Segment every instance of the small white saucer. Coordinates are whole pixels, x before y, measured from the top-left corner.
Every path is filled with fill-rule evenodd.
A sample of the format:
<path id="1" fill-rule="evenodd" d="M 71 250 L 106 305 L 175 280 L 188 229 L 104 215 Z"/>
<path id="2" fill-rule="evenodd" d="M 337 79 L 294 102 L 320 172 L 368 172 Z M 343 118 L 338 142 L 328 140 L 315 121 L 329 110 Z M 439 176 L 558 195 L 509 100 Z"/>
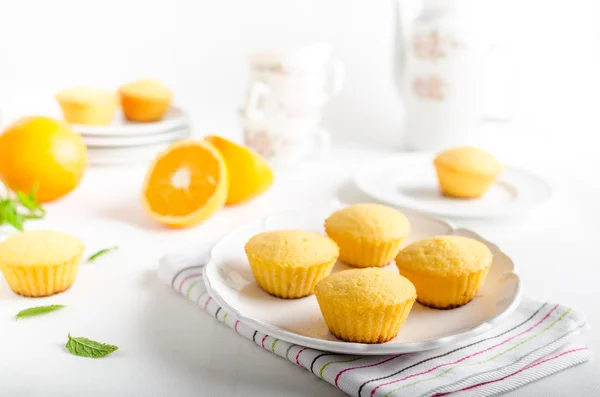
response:
<path id="1" fill-rule="evenodd" d="M 181 139 L 190 135 L 188 127 L 178 128 L 179 129 L 168 130 L 160 133 L 148 135 L 130 136 L 82 136 L 84 142 L 88 148 L 109 148 L 136 147 L 155 144 L 171 142 L 178 139 Z"/>
<path id="2" fill-rule="evenodd" d="M 120 112 L 112 123 L 106 126 L 83 125 L 79 124 L 71 124 L 72 129 L 84 136 L 94 136 L 98 137 L 117 136 L 133 136 L 157 134 L 166 131 L 182 128 L 188 125 L 188 118 L 186 114 L 181 108 L 172 106 L 162 120 L 154 122 L 143 123 L 141 122 L 134 122 L 126 120 Z"/>
<path id="3" fill-rule="evenodd" d="M 89 145 L 89 141 L 84 137 L 84 141 L 88 144 L 88 151 L 89 163 L 93 165 L 110 165 L 140 163 L 147 162 L 155 158 L 159 152 L 167 148 L 170 143 L 176 140 L 188 138 L 191 135 L 189 129 L 186 128 L 170 132 L 166 134 L 135 137 L 115 137 L 99 138 L 104 146 L 99 146 Z M 161 138 L 159 139 L 147 139 L 149 138 Z M 132 143 L 137 140 L 135 145 Z"/>
<path id="4" fill-rule="evenodd" d="M 458 343 L 487 331 L 498 325 L 516 309 L 522 297 L 521 283 L 511 260 L 498 247 L 466 229 L 455 229 L 448 223 L 423 215 L 407 213 L 411 226 L 408 242 L 431 236 L 446 234 L 462 235 L 482 241 L 490 248 L 494 257 L 488 276 L 477 297 L 465 306 L 451 310 L 438 310 L 428 308 L 416 303 L 396 338 L 386 343 L 378 344 L 351 343 L 336 339 L 327 328 L 314 295 L 299 299 L 286 300 L 273 297 L 258 287 L 253 276 L 244 251 L 244 245 L 254 235 L 265 230 L 302 229 L 323 233 L 324 219 L 338 206 L 331 206 L 275 214 L 233 230 L 218 241 L 211 251 L 209 263 L 204 267 L 204 278 L 208 291 L 218 304 L 252 327 L 281 340 L 321 350 L 340 353 L 367 355 L 394 354 L 426 350 Z M 332 272 L 348 269 L 346 265 L 338 262 Z M 399 272 L 393 263 L 384 268 L 392 272 Z"/>
<path id="5" fill-rule="evenodd" d="M 483 197 L 476 199 L 457 199 L 444 196 L 440 193 L 434 167 L 432 163 L 434 156 L 430 154 L 412 154 L 399 155 L 379 161 L 366 167 L 357 174 L 354 180 L 359 189 L 376 199 L 391 205 L 446 217 L 474 219 L 500 217 L 517 215 L 542 204 L 551 197 L 551 188 L 544 180 L 524 170 L 509 166 L 502 172 L 497 181 Z"/>
<path id="6" fill-rule="evenodd" d="M 157 144 L 137 147 L 115 148 L 96 148 L 88 149 L 89 163 L 91 165 L 117 165 L 143 163 L 148 162 L 156 157 L 156 155 L 167 147 L 169 143 Z"/>

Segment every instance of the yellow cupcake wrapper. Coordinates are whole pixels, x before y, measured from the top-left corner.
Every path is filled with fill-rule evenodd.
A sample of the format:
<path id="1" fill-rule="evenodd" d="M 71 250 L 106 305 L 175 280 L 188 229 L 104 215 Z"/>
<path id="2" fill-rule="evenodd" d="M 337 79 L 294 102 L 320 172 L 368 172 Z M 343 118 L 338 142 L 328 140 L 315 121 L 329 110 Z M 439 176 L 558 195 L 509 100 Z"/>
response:
<path id="1" fill-rule="evenodd" d="M 77 124 L 100 125 L 106 125 L 110 124 L 114 116 L 118 104 L 110 105 L 88 106 L 83 106 L 76 104 L 61 102 L 60 104 L 64 117 L 68 122 Z"/>
<path id="2" fill-rule="evenodd" d="M 414 285 L 417 291 L 417 301 L 422 304 L 429 307 L 441 309 L 449 309 L 461 306 L 470 302 L 478 293 L 488 273 L 490 266 L 479 271 L 457 276 L 449 276 L 445 277 L 415 272 L 399 267 L 400 274 L 410 280 Z"/>
<path id="3" fill-rule="evenodd" d="M 75 281 L 81 259 L 81 254 L 70 261 L 66 263 L 58 265 L 38 266 L 20 266 L 4 265 L 0 268 L 9 287 L 17 294 L 29 297 L 38 297 L 49 296 L 67 290 Z"/>
<path id="4" fill-rule="evenodd" d="M 317 296 L 318 302 L 325 321 L 331 333 L 339 339 L 350 342 L 363 343 L 383 343 L 395 338 L 406 319 L 414 303 L 415 299 L 411 299 L 398 304 L 379 307 L 365 308 L 365 310 L 359 310 L 353 306 L 340 305 L 334 300 Z"/>
<path id="5" fill-rule="evenodd" d="M 485 193 L 496 180 L 496 176 L 476 175 L 447 169 L 441 166 L 437 166 L 436 169 L 439 183 L 442 193 L 450 197 L 465 198 L 474 198 L 479 197 Z"/>
<path id="6" fill-rule="evenodd" d="M 338 235 L 328 230 L 327 233 L 331 239 L 335 241 L 339 247 L 340 251 L 340 260 L 349 265 L 356 267 L 380 267 L 388 265 L 395 258 L 399 251 L 404 238 L 381 242 L 352 239 L 342 235 Z"/>
<path id="7" fill-rule="evenodd" d="M 128 120 L 144 122 L 155 121 L 159 120 L 163 117 L 170 107 L 171 101 L 170 99 L 154 98 L 144 98 L 121 93 L 121 104 L 124 115 Z"/>
<path id="8" fill-rule="evenodd" d="M 268 293 L 280 298 L 291 299 L 304 297 L 313 294 L 316 284 L 330 273 L 336 261 L 336 260 L 322 264 L 314 265 L 307 267 L 297 267 L 273 265 L 265 262 L 258 258 L 249 257 L 249 261 L 252 272 L 259 286 Z"/>

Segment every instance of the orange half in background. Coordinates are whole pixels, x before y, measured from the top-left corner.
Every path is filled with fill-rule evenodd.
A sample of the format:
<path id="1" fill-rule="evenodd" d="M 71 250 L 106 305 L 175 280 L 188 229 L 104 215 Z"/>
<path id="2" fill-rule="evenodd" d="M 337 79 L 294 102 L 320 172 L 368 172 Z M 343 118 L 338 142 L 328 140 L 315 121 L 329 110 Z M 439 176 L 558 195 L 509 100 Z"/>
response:
<path id="1" fill-rule="evenodd" d="M 183 140 L 172 144 L 154 160 L 149 169 L 143 187 L 142 200 L 144 208 L 151 217 L 160 223 L 174 227 L 187 227 L 195 225 L 206 219 L 223 207 L 226 201 L 228 184 L 225 162 L 219 152 L 209 144 L 201 141 Z"/>
<path id="2" fill-rule="evenodd" d="M 221 154 L 227 166 L 228 174 L 228 192 L 226 202 L 227 206 L 241 203 L 252 199 L 258 196 L 264 192 L 273 184 L 274 178 L 273 172 L 265 160 L 257 153 L 251 149 L 245 146 L 239 145 L 220 136 L 209 136 L 204 139 L 214 146 Z"/>

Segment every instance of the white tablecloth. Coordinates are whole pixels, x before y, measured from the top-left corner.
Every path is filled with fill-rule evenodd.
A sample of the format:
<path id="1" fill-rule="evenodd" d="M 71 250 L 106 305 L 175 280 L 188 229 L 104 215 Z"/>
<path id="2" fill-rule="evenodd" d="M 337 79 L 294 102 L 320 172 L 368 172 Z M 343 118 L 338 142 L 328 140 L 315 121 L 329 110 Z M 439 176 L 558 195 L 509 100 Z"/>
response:
<path id="1" fill-rule="evenodd" d="M 303 370 L 257 348 L 253 343 L 238 337 L 182 300 L 159 281 L 156 275 L 157 260 L 162 254 L 203 241 L 211 241 L 233 227 L 274 210 L 287 209 L 340 197 L 349 202 L 369 200 L 345 180 L 360 164 L 385 156 L 386 152 L 357 148 L 341 147 L 323 163 L 309 165 L 277 175 L 276 183 L 269 192 L 252 203 L 226 209 L 198 227 L 186 230 L 168 230 L 153 223 L 143 212 L 138 201 L 145 167 L 130 167 L 126 169 L 94 168 L 88 171 L 81 186 L 71 195 L 48 207 L 48 219 L 31 224 L 29 228 L 55 228 L 74 233 L 83 239 L 90 253 L 117 244 L 120 250 L 93 264 L 84 265 L 72 290 L 54 297 L 32 300 L 15 296 L 0 279 L 0 396 L 245 396 L 342 396 L 341 392 Z M 600 351 L 600 338 L 595 328 L 600 322 L 600 300 L 592 298 L 600 275 L 596 250 L 600 241 L 598 193 L 581 175 L 552 169 L 552 164 L 541 164 L 538 172 L 548 174 L 555 188 L 555 199 L 527 218 L 493 224 L 483 223 L 467 225 L 500 245 L 519 264 L 526 295 L 538 299 L 564 303 L 586 314 L 592 329 L 586 334 L 585 341 L 594 352 Z M 511 396 L 585 396 L 600 395 L 600 371 L 593 361 L 513 392 Z M 93 360 L 71 356 L 63 349 L 68 332 L 75 336 L 82 336 L 120 346 L 119 350 L 107 359 Z M 16 322 L 11 319 L 19 310 L 36 304 L 65 303 L 68 308 L 46 316 Z"/>

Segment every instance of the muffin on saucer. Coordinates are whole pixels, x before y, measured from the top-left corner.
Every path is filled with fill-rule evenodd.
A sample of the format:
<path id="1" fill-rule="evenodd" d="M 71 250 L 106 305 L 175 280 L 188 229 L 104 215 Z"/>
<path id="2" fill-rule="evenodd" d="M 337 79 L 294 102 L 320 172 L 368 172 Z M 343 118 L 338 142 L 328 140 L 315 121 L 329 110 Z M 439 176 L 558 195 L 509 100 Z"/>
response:
<path id="1" fill-rule="evenodd" d="M 131 121 L 142 122 L 152 122 L 161 120 L 170 108 L 172 99 L 172 92 L 166 87 L 158 81 L 151 79 L 143 79 L 122 86 L 119 91 L 123 113 L 126 118 Z"/>
<path id="2" fill-rule="evenodd" d="M 339 251 L 337 245 L 328 237 L 313 232 L 298 230 L 265 231 L 253 237 L 245 244 L 245 249 L 252 272 L 259 286 L 268 293 L 276 297 L 289 299 L 299 298 L 313 294 L 315 285 L 323 278 L 330 273 L 338 257 Z"/>
<path id="3" fill-rule="evenodd" d="M 340 259 L 347 264 L 356 267 L 380 267 L 389 264 L 397 254 L 403 241 L 408 235 L 410 228 L 408 219 L 400 212 L 390 207 L 378 204 L 356 204 L 337 211 L 330 215 L 325 222 L 325 228 L 327 235 L 335 241 L 340 249 Z"/>
<path id="4" fill-rule="evenodd" d="M 24 232 L 11 236 L 0 244 L 0 268 L 8 285 L 17 294 L 29 297 L 38 297 L 49 296 L 67 290 L 75 281 L 84 249 L 84 245 L 78 238 L 62 232 L 46 230 Z"/>
<path id="5" fill-rule="evenodd" d="M 480 149 L 473 147 L 459 147 L 439 153 L 434 160 L 434 165 L 436 170 L 440 188 L 443 194 L 450 197 L 461 198 L 476 198 L 481 196 L 490 188 L 504 168 L 502 164 L 492 155 Z"/>
<path id="6" fill-rule="evenodd" d="M 395 338 L 406 319 L 414 303 L 417 293 L 412 283 L 404 277 L 396 273 L 377 268 L 355 269 L 338 272 L 330 275 L 318 283 L 315 290 L 317 300 L 325 321 L 331 333 L 341 340 L 359 343 L 383 343 Z"/>
<path id="7" fill-rule="evenodd" d="M 111 123 L 118 105 L 118 98 L 116 94 L 112 92 L 102 90 L 87 88 L 74 88 L 61 91 L 55 97 L 60 106 L 66 121 L 73 124 L 96 125 L 107 125 Z"/>
<path id="8" fill-rule="evenodd" d="M 484 282 L 492 263 L 492 254 L 488 247 L 482 242 L 462 236 L 438 236 L 411 243 L 402 249 L 396 258 L 396 264 L 401 274 L 412 282 L 416 288 L 418 296 L 417 301 L 426 306 L 441 309 L 449 309 L 465 305 L 475 297 Z"/>

